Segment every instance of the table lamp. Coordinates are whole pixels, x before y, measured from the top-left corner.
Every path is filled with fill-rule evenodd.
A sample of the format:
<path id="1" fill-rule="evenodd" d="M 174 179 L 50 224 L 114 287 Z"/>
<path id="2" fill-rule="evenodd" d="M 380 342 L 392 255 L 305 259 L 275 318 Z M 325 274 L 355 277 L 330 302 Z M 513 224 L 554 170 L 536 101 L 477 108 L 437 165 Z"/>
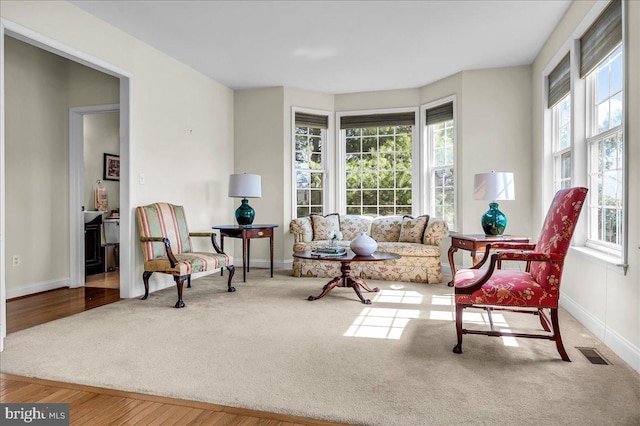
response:
<path id="1" fill-rule="evenodd" d="M 229 179 L 228 196 L 236 198 L 242 198 L 241 204 L 235 212 L 235 215 L 238 225 L 252 225 L 255 215 L 255 211 L 248 203 L 247 198 L 260 198 L 262 194 L 261 189 L 261 176 L 252 174 L 232 174 Z"/>
<path id="2" fill-rule="evenodd" d="M 486 236 L 502 236 L 507 223 L 507 218 L 498 208 L 497 200 L 515 200 L 514 179 L 513 173 L 507 172 L 497 172 L 493 171 L 490 173 L 483 173 L 474 175 L 474 198 L 477 200 L 490 200 L 489 209 L 481 218 L 482 226 Z"/>

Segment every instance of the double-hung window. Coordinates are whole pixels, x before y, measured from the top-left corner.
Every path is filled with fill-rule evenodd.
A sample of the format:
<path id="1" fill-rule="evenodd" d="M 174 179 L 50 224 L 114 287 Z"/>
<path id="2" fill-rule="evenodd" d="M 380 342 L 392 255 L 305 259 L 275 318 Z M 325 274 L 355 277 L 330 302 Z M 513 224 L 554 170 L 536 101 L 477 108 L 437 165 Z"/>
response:
<path id="1" fill-rule="evenodd" d="M 570 187 L 572 183 L 571 174 L 572 151 L 571 122 L 570 65 L 570 54 L 567 54 L 551 72 L 548 77 L 548 105 L 551 110 L 551 138 L 553 162 L 553 182 L 554 192 L 564 188 Z"/>
<path id="2" fill-rule="evenodd" d="M 455 163 L 456 153 L 454 111 L 454 101 L 450 100 L 443 103 L 431 104 L 423 108 L 425 120 L 425 137 L 428 161 L 427 159 L 428 168 L 427 173 L 429 183 L 428 187 L 430 216 L 445 219 L 450 230 L 456 230 L 456 184 L 456 172 Z"/>
<path id="3" fill-rule="evenodd" d="M 612 0 L 603 9 L 597 18 L 588 24 L 586 31 L 574 35 L 570 42 L 570 51 L 547 76 L 549 113 L 548 118 L 550 151 L 548 170 L 553 170 L 553 191 L 572 186 L 587 186 L 589 191 L 580 228 L 576 234 L 579 245 L 598 251 L 597 256 L 623 266 L 627 263 L 626 220 L 625 215 L 627 183 L 625 153 L 625 67 L 623 31 L 623 5 L 621 0 Z"/>
<path id="4" fill-rule="evenodd" d="M 346 214 L 371 215 L 395 215 L 412 214 L 415 200 L 414 187 L 416 181 L 413 177 L 415 168 L 413 135 L 415 124 L 415 111 L 360 115 L 341 115 L 340 120 L 341 138 L 344 157 L 343 166 L 346 197 L 344 201 Z"/>
<path id="5" fill-rule="evenodd" d="M 622 28 L 622 5 L 620 0 L 613 0 L 580 39 L 580 77 L 586 79 L 586 121 L 587 183 L 589 190 L 587 245 L 617 256 L 622 255 L 624 240 L 625 168 L 624 129 L 624 66 Z"/>
<path id="6" fill-rule="evenodd" d="M 591 189 L 589 212 L 589 226 L 588 237 L 591 242 L 619 251 L 622 244 L 623 209 L 624 197 L 624 143 L 622 122 L 623 110 L 623 94 L 622 47 L 618 48 L 606 58 L 594 71 L 587 75 L 587 99 L 588 127 L 587 132 L 588 160 L 588 182 Z"/>
<path id="7" fill-rule="evenodd" d="M 324 115 L 294 110 L 294 124 L 293 129 L 294 159 L 295 217 L 303 217 L 315 213 L 322 214 L 327 196 L 326 185 L 326 158 L 328 122 L 328 115 Z"/>

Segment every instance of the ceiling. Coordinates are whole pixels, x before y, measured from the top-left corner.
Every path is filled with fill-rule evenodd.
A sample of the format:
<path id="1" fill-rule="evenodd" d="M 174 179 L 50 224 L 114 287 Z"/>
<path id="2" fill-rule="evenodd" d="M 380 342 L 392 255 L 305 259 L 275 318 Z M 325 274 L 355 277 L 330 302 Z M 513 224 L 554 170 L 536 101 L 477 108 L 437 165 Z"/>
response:
<path id="1" fill-rule="evenodd" d="M 570 5 L 570 0 L 364 1 L 168 1 L 70 0 L 77 6 L 171 56 L 232 89 L 283 86 L 334 94 L 419 87 L 464 70 L 531 64 L 541 48 Z"/>

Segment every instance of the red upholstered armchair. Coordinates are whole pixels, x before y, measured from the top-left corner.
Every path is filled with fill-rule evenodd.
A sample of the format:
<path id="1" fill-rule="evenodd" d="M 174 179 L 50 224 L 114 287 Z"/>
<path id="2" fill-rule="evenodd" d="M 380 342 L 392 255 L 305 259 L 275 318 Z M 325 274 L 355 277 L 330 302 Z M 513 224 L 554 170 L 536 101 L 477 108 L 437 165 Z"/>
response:
<path id="1" fill-rule="evenodd" d="M 147 299 L 149 292 L 149 278 L 155 272 L 163 273 L 172 275 L 176 283 L 178 294 L 178 300 L 175 305 L 177 309 L 185 306 L 182 297 L 184 281 L 187 280 L 187 287 L 191 288 L 191 274 L 226 267 L 229 272 L 228 283 L 228 292 L 234 292 L 235 288 L 231 284 L 235 270 L 231 258 L 222 251 L 216 242 L 216 233 L 193 233 L 189 231 L 183 207 L 166 203 L 156 203 L 145 206 L 137 207 L 136 212 L 138 220 L 142 250 L 144 258 L 144 267 L 143 280 L 145 288 L 145 294 L 141 300 Z M 191 237 L 209 237 L 215 252 L 194 252 L 192 248 Z"/>
<path id="2" fill-rule="evenodd" d="M 454 276 L 456 316 L 457 345 L 453 349 L 453 353 L 462 353 L 462 334 L 482 334 L 492 336 L 509 336 L 554 340 L 558 351 L 564 361 L 570 361 L 562 343 L 558 320 L 558 303 L 564 260 L 588 189 L 580 187 L 559 190 L 556 194 L 549 209 L 537 244 L 511 243 L 497 243 L 487 246 L 483 259 L 470 269 L 459 270 Z M 499 309 L 534 314 L 539 316 L 540 322 L 546 333 L 536 334 L 513 333 L 495 330 L 490 311 Z M 488 313 L 491 330 L 469 330 L 463 328 L 463 310 L 470 307 L 484 309 Z M 500 263 L 504 260 L 525 262 L 525 271 L 507 270 L 500 269 Z M 490 256 L 491 260 L 487 269 L 480 269 Z M 550 321 L 545 312 L 545 308 L 550 310 Z"/>

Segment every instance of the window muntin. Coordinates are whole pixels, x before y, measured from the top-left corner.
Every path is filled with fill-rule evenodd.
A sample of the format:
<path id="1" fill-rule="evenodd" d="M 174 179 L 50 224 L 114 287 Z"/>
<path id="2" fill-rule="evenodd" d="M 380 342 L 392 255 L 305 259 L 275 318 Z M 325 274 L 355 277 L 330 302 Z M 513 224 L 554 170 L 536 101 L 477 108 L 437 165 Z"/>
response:
<path id="1" fill-rule="evenodd" d="M 429 168 L 430 184 L 430 212 L 432 216 L 444 219 L 451 230 L 455 229 L 455 150 L 454 127 L 454 120 L 449 120 L 427 126 L 427 144 L 430 150 L 430 164 Z"/>
<path id="2" fill-rule="evenodd" d="M 413 197 L 412 190 L 412 142 L 413 126 L 409 125 L 342 129 L 345 150 L 346 214 L 379 215 L 390 215 L 411 214 Z"/>
<path id="3" fill-rule="evenodd" d="M 301 126 L 295 126 L 294 131 L 294 163 L 296 196 L 295 194 L 296 217 L 304 217 L 314 213 L 322 214 L 325 194 L 325 153 L 326 129 Z"/>
<path id="4" fill-rule="evenodd" d="M 553 161 L 553 172 L 554 192 L 564 188 L 570 187 L 572 183 L 571 174 L 571 165 L 572 159 L 571 148 L 572 144 L 571 131 L 571 96 L 567 95 L 552 108 L 552 139 Z"/>
<path id="5" fill-rule="evenodd" d="M 624 141 L 622 123 L 623 113 L 623 88 L 622 45 L 612 53 L 592 72 L 586 78 L 589 91 L 587 109 L 588 115 L 591 119 L 587 124 L 588 131 L 587 146 L 588 150 L 589 210 L 587 244 L 591 246 L 620 254 L 622 250 L 624 195 Z"/>

